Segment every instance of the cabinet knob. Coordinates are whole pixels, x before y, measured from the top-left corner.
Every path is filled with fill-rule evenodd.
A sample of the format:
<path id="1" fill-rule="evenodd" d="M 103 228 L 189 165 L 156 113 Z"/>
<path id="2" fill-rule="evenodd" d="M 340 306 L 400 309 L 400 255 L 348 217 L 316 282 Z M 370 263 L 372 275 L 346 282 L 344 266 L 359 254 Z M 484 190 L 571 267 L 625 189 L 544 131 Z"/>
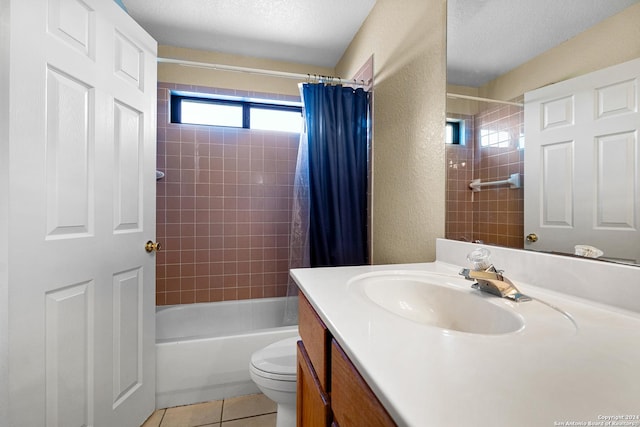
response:
<path id="1" fill-rule="evenodd" d="M 530 243 L 533 243 L 538 241 L 538 237 L 535 233 L 531 233 L 526 236 L 526 241 Z"/>

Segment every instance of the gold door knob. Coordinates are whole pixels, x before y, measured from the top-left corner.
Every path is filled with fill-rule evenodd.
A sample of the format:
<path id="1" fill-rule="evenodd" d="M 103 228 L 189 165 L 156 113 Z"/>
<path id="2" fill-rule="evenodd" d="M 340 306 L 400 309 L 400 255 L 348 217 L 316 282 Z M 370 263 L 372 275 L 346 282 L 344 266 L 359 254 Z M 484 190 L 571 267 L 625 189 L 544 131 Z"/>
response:
<path id="1" fill-rule="evenodd" d="M 150 240 L 145 244 L 145 249 L 148 253 L 155 252 L 159 251 L 161 248 L 161 244 L 158 242 L 154 242 Z"/>
<path id="2" fill-rule="evenodd" d="M 531 233 L 526 236 L 526 241 L 530 243 L 533 243 L 538 241 L 538 237 L 535 233 Z"/>

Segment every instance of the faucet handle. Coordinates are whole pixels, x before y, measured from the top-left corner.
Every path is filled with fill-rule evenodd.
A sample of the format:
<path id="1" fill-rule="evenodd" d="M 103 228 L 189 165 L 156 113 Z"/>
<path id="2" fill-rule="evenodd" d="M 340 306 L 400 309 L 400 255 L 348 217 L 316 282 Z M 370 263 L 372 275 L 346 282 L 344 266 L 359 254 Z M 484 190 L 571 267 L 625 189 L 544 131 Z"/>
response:
<path id="1" fill-rule="evenodd" d="M 482 247 L 474 250 L 468 254 L 466 258 L 470 265 L 473 270 L 484 270 L 488 269 L 491 265 L 490 261 L 489 261 L 491 253 L 488 249 Z"/>

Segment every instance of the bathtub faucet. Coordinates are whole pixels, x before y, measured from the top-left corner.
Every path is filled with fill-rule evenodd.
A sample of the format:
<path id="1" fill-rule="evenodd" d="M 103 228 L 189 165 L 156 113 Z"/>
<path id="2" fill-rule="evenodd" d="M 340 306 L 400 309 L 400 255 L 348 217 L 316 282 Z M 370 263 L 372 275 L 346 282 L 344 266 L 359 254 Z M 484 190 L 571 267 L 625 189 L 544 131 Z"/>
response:
<path id="1" fill-rule="evenodd" d="M 472 288 L 477 289 L 483 292 L 487 292 L 503 298 L 507 298 L 517 302 L 531 301 L 531 298 L 521 293 L 513 283 L 507 278 L 502 275 L 502 271 L 496 269 L 491 265 L 484 270 L 474 270 L 466 268 L 461 270 L 459 274 L 463 276 L 468 280 L 474 280 L 477 282 L 472 285 Z"/>

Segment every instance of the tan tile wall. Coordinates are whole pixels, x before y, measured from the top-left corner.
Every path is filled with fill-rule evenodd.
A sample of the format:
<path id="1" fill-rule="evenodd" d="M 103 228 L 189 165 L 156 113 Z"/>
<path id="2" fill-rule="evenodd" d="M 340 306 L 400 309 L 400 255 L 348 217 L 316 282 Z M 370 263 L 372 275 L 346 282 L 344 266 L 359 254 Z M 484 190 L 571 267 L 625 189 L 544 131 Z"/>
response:
<path id="1" fill-rule="evenodd" d="M 283 99 L 296 102 L 296 97 L 279 96 L 192 86 L 158 83 L 157 168 L 165 173 L 165 178 L 157 182 L 157 237 L 163 247 L 157 256 L 156 305 L 177 304 L 282 296 L 287 294 L 291 197 L 299 135 L 290 133 L 176 124 L 169 123 L 169 94 L 171 90 Z"/>
<path id="2" fill-rule="evenodd" d="M 452 118 L 464 119 L 468 144 L 464 146 L 448 146 L 446 151 L 447 167 L 447 216 L 445 237 L 449 239 L 470 241 L 481 240 L 485 243 L 517 248 L 523 248 L 524 199 L 524 150 L 519 147 L 521 137 L 524 133 L 524 115 L 523 108 L 515 106 L 493 104 L 475 116 L 448 115 Z M 522 187 L 518 189 L 511 189 L 507 186 L 483 187 L 482 191 L 473 193 L 467 187 L 473 179 L 479 178 L 482 182 L 507 179 L 512 173 L 520 173 Z M 501 139 L 505 140 L 501 147 L 481 146 L 481 134 L 486 134 L 495 141 Z"/>
<path id="3" fill-rule="evenodd" d="M 519 148 L 519 141 L 524 132 L 524 109 L 516 106 L 495 104 L 475 117 L 476 133 L 474 177 L 485 181 L 504 180 L 514 173 L 521 173 L 521 189 L 510 189 L 508 185 L 485 187 L 481 191 L 474 194 L 474 240 L 515 248 L 523 248 L 524 212 L 524 150 Z M 506 147 L 483 147 L 480 143 L 480 135 L 483 130 L 491 134 L 507 135 Z"/>

